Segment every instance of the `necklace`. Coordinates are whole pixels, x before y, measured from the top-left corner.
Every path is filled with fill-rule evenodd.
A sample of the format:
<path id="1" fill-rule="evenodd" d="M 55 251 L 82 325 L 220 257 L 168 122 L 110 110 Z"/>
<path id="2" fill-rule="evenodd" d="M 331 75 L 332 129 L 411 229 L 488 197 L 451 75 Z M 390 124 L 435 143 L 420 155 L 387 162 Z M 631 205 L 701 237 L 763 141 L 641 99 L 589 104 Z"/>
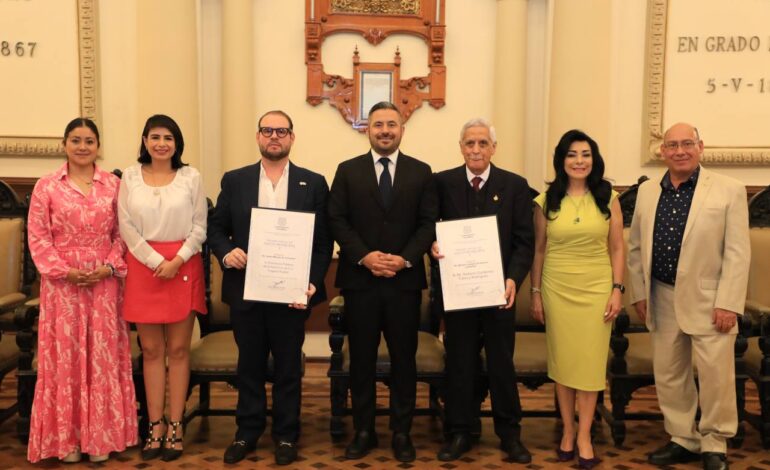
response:
<path id="1" fill-rule="evenodd" d="M 585 197 L 585 192 L 580 198 L 580 202 L 576 203 L 572 197 L 567 193 L 567 198 L 575 209 L 575 217 L 573 220 L 573 224 L 577 224 L 581 222 L 580 213 L 584 203 Z"/>
<path id="2" fill-rule="evenodd" d="M 79 181 L 84 184 L 90 188 L 93 184 L 93 179 L 89 180 L 86 180 L 86 179 L 79 176 L 73 175 L 71 175 L 72 177 L 78 181 Z"/>
<path id="3" fill-rule="evenodd" d="M 143 168 L 146 173 L 150 178 L 151 185 L 153 189 L 152 191 L 153 195 L 158 196 L 160 196 L 160 189 L 155 178 L 154 172 L 151 172 L 147 167 Z"/>

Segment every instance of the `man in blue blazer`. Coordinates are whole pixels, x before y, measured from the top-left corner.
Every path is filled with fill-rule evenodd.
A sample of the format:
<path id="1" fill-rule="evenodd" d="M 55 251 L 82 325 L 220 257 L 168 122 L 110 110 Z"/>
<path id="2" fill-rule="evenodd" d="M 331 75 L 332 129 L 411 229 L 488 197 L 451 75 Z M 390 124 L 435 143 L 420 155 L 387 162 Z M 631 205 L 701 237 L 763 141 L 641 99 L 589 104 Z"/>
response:
<path id="1" fill-rule="evenodd" d="M 422 289 L 427 286 L 423 258 L 433 241 L 437 208 L 436 194 L 430 166 L 400 152 L 399 147 L 404 128 L 402 116 L 393 104 L 383 101 L 373 106 L 369 114 L 367 130 L 372 151 L 341 163 L 338 167 L 331 189 L 328 209 L 330 229 L 341 250 L 336 281 L 345 298 L 350 357 L 350 377 L 355 436 L 345 452 L 346 458 L 355 459 L 365 456 L 378 443 L 375 431 L 375 367 L 381 330 L 390 351 L 391 369 L 390 389 L 392 446 L 395 458 L 403 463 L 415 460 L 415 450 L 409 435 L 415 403 L 417 334 Z"/>
<path id="2" fill-rule="evenodd" d="M 236 463 L 256 448 L 257 441 L 265 429 L 266 407 L 265 381 L 268 356 L 272 351 L 274 365 L 272 436 L 276 445 L 275 456 L 277 465 L 287 465 L 297 459 L 297 443 L 300 431 L 301 371 L 302 347 L 305 335 L 304 322 L 309 316 L 310 308 L 326 299 L 324 277 L 331 259 L 333 245 L 326 223 L 327 184 L 323 176 L 295 165 L 289 161 L 289 154 L 295 135 L 290 117 L 282 111 L 271 111 L 260 117 L 257 138 L 262 159 L 255 164 L 225 173 L 216 206 L 208 220 L 208 243 L 223 269 L 222 298 L 229 306 L 234 336 L 239 349 L 238 370 L 238 401 L 236 411 L 237 431 L 233 442 L 223 455 L 225 463 Z M 307 304 L 288 305 L 245 301 L 243 297 L 251 212 L 253 207 L 260 207 L 315 212 L 315 224 Z"/>

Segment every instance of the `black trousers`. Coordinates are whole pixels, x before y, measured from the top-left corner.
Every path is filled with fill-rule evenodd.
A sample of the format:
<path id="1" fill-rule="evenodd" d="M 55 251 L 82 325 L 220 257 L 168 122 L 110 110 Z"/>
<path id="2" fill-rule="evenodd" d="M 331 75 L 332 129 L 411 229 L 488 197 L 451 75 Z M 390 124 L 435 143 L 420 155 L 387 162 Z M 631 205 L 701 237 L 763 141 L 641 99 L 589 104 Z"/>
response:
<path id="1" fill-rule="evenodd" d="M 357 431 L 373 431 L 375 426 L 376 388 L 375 376 L 377 351 L 382 330 L 389 350 L 391 363 L 390 380 L 390 429 L 395 433 L 409 433 L 411 426 L 416 397 L 416 364 L 417 334 L 421 296 L 421 290 L 396 290 L 386 279 L 372 289 L 360 290 L 345 290 L 345 313 L 350 349 L 350 381 L 354 426 Z"/>
<path id="2" fill-rule="evenodd" d="M 272 351 L 274 363 L 274 379 L 272 391 L 272 437 L 277 442 L 281 440 L 297 442 L 300 432 L 301 385 L 302 373 L 301 366 L 303 345 L 305 336 L 305 322 L 309 315 L 309 310 L 300 311 L 281 304 L 255 303 L 247 309 L 231 309 L 231 321 L 234 335 L 239 351 L 237 368 L 238 380 L 238 398 L 236 412 L 236 439 L 255 443 L 266 428 L 266 411 L 267 407 L 265 386 L 268 357 Z"/>
<path id="3" fill-rule="evenodd" d="M 476 379 L 478 374 L 480 348 L 482 343 L 486 353 L 488 374 L 495 433 L 504 441 L 514 437 L 518 439 L 520 432 L 521 408 L 512 358 L 515 341 L 515 320 L 512 311 L 493 308 L 464 311 L 447 312 L 444 317 L 446 333 L 446 352 L 447 392 L 446 414 L 449 433 L 470 433 L 471 424 L 478 415 L 478 401 L 474 400 Z"/>

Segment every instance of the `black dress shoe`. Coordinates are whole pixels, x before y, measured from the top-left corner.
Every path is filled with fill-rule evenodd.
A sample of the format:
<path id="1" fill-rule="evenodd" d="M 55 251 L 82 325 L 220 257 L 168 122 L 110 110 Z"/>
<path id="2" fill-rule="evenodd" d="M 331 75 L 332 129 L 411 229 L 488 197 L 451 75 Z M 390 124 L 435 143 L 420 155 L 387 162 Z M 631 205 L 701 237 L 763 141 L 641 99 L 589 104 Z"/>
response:
<path id="1" fill-rule="evenodd" d="M 702 456 L 703 470 L 725 470 L 729 468 L 727 462 L 725 453 L 709 452 L 704 452 L 700 455 Z"/>
<path id="2" fill-rule="evenodd" d="M 523 464 L 530 463 L 532 459 L 531 454 L 522 443 L 519 438 L 511 438 L 511 439 L 501 442 L 501 449 L 508 453 L 510 459 L 514 462 Z"/>
<path id="3" fill-rule="evenodd" d="M 280 441 L 277 446 L 275 450 L 275 460 L 277 465 L 289 465 L 297 459 L 297 448 L 296 444 L 288 441 Z"/>
<path id="4" fill-rule="evenodd" d="M 648 461 L 650 464 L 662 466 L 671 465 L 678 463 L 694 462 L 700 459 L 700 455 L 691 451 L 672 441 L 648 455 Z"/>
<path id="5" fill-rule="evenodd" d="M 440 450 L 437 455 L 438 460 L 446 462 L 455 460 L 471 449 L 470 435 L 464 434 L 455 434 L 452 438 L 446 441 Z"/>
<path id="6" fill-rule="evenodd" d="M 237 463 L 245 458 L 247 454 L 256 450 L 256 442 L 249 442 L 242 440 L 235 440 L 227 448 L 224 455 L 224 463 L 231 464 Z"/>
<path id="7" fill-rule="evenodd" d="M 378 443 L 376 433 L 373 431 L 357 431 L 352 441 L 347 447 L 345 451 L 345 457 L 348 459 L 359 459 L 367 455 L 371 449 L 377 447 Z"/>
<path id="8" fill-rule="evenodd" d="M 408 433 L 394 433 L 392 440 L 392 447 L 394 458 L 399 461 L 406 463 L 414 461 L 416 457 L 416 452 Z"/>

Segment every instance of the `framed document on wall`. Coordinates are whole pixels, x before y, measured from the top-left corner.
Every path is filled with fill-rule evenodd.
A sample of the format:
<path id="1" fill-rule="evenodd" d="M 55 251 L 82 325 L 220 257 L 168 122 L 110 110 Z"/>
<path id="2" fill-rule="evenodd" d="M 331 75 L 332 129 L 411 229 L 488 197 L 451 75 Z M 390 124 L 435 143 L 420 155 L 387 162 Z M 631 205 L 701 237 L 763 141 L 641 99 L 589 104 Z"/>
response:
<path id="1" fill-rule="evenodd" d="M 95 118 L 97 114 L 96 22 L 95 0 L 0 0 L 0 88 L 4 99 L 0 110 L 0 156 L 63 156 L 61 143 L 63 126 L 76 116 Z"/>
<path id="2" fill-rule="evenodd" d="M 698 128 L 705 145 L 703 160 L 710 164 L 751 165 L 770 165 L 770 133 L 766 130 L 770 117 L 770 34 L 767 26 L 770 15 L 770 2 L 763 0 L 743 0 L 734 2 L 721 0 L 648 0 L 648 22 L 642 159 L 644 163 L 660 160 L 659 149 L 665 129 L 680 121 L 690 122 Z"/>

